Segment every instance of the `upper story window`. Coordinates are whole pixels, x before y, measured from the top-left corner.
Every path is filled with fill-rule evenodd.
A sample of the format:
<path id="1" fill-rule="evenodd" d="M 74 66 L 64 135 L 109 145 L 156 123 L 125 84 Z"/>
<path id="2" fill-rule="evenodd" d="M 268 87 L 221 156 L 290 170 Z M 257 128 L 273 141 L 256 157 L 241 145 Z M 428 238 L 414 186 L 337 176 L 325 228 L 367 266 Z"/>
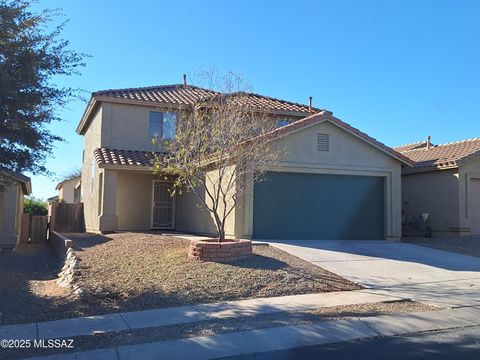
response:
<path id="1" fill-rule="evenodd" d="M 278 119 L 277 122 L 276 126 L 277 128 L 285 126 L 289 124 L 290 123 L 287 119 L 283 118 L 285 119 Z"/>
<path id="2" fill-rule="evenodd" d="M 149 125 L 149 133 L 150 137 L 155 137 L 160 138 L 166 140 L 172 140 L 176 134 L 176 130 L 177 114 L 173 112 L 150 112 Z"/>

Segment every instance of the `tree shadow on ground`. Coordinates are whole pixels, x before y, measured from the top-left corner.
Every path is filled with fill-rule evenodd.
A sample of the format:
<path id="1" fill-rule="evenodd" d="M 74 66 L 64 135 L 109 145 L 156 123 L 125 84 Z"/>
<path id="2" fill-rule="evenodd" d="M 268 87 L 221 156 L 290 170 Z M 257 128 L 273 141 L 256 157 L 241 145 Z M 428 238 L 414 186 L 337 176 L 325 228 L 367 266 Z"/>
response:
<path id="1" fill-rule="evenodd" d="M 98 234 L 90 233 L 67 233 L 62 235 L 73 241 L 73 247 L 75 251 L 83 251 L 84 248 L 88 248 L 100 245 L 108 242 L 114 240 L 107 235 Z"/>
<path id="2" fill-rule="evenodd" d="M 253 254 L 247 258 L 223 263 L 225 264 L 242 268 L 254 269 L 263 270 L 270 270 L 274 271 L 282 269 L 289 267 L 289 265 L 285 262 L 271 257 L 255 254 Z"/>

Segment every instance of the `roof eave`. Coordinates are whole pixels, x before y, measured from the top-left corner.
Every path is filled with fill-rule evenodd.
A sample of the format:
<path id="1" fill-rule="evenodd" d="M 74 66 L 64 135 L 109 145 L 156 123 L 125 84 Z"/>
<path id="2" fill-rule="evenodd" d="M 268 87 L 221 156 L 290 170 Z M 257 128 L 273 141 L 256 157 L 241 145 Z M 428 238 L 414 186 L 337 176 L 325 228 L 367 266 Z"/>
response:
<path id="1" fill-rule="evenodd" d="M 85 110 L 78 126 L 76 130 L 77 134 L 81 135 L 85 134 L 87 129 L 91 122 L 91 117 L 95 112 L 100 103 L 113 103 L 144 106 L 155 108 L 161 107 L 178 109 L 182 109 L 187 107 L 189 105 L 178 104 L 166 102 L 155 102 L 142 100 L 126 99 L 112 97 L 106 96 L 101 96 L 93 95 L 90 100 Z"/>
<path id="2" fill-rule="evenodd" d="M 183 109 L 188 108 L 189 105 L 158 101 L 156 102 L 141 100 L 117 98 L 108 96 L 104 96 L 92 95 L 79 123 L 76 129 L 77 134 L 84 135 L 91 121 L 91 117 L 94 113 L 98 104 L 102 102 L 124 104 L 144 106 L 155 108 L 161 107 L 179 109 Z M 314 113 L 307 111 L 292 111 L 276 109 L 265 109 L 269 114 L 279 115 L 301 117 L 306 117 L 323 111 L 319 109 L 313 109 Z"/>
<path id="3" fill-rule="evenodd" d="M 113 164 L 99 163 L 101 164 L 97 164 L 99 168 L 110 170 L 122 170 L 127 171 L 148 172 L 153 172 L 153 168 L 149 166 L 139 165 L 128 165 L 130 164 L 120 165 Z"/>
<path id="4" fill-rule="evenodd" d="M 20 183 L 22 184 L 22 189 L 25 195 L 27 195 L 27 196 L 31 194 L 32 190 L 30 179 L 29 181 Z"/>
<path id="5" fill-rule="evenodd" d="M 393 151 L 388 151 L 384 148 L 375 142 L 374 141 L 370 141 L 364 138 L 355 132 L 346 127 L 342 126 L 341 124 L 331 120 L 332 119 L 325 119 L 326 121 L 330 120 L 329 122 L 333 124 L 347 132 L 353 136 L 367 143 L 386 154 L 394 158 L 404 164 L 410 167 L 413 167 L 415 163 L 401 154 L 394 150 L 395 149 L 389 148 Z M 337 118 L 332 117 L 333 119 Z M 336 119 L 340 121 L 342 120 Z"/>
<path id="6" fill-rule="evenodd" d="M 466 164 L 472 161 L 474 161 L 480 158 L 480 150 L 478 150 L 456 161 L 459 166 L 465 165 Z"/>
<path id="7" fill-rule="evenodd" d="M 32 190 L 31 181 L 29 177 L 17 172 L 8 169 L 0 166 L 0 172 L 4 174 L 4 176 L 10 177 L 11 178 L 19 182 L 25 195 L 30 195 Z"/>
<path id="8" fill-rule="evenodd" d="M 452 165 L 437 166 L 431 167 L 433 166 L 426 167 L 422 167 L 414 168 L 416 167 L 410 168 L 405 169 L 407 170 L 402 171 L 402 174 L 413 174 L 429 172 L 447 170 L 455 169 L 459 167 L 458 164 L 450 164 Z"/>
<path id="9" fill-rule="evenodd" d="M 93 109 L 95 106 L 97 102 L 96 97 L 92 96 L 89 101 L 85 110 L 76 129 L 77 134 L 82 135 L 84 135 L 90 123 L 90 119 Z"/>
<path id="10" fill-rule="evenodd" d="M 270 136 L 272 140 L 277 140 L 297 132 L 327 121 L 353 136 L 373 146 L 384 153 L 396 159 L 407 166 L 411 167 L 415 164 L 409 159 L 385 145 L 381 146 L 376 141 L 370 141 L 353 131 L 348 126 L 343 126 L 344 122 L 339 119 L 334 117 L 332 112 L 326 110 L 322 110 L 317 113 L 299 120 L 284 127 L 276 129 L 265 136 Z M 305 122 L 298 127 L 299 122 Z M 386 148 L 390 149 L 392 151 L 388 151 Z M 364 134 L 367 138 L 368 135 Z"/>

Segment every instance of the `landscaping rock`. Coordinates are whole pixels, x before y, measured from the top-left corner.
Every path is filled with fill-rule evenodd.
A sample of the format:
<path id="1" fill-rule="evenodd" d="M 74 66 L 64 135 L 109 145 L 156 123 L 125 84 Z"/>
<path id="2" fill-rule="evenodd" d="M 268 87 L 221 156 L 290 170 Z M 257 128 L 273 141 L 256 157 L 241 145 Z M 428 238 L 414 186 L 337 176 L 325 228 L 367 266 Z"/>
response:
<path id="1" fill-rule="evenodd" d="M 81 273 L 80 269 L 81 267 L 78 259 L 73 249 L 72 248 L 68 248 L 65 258 L 64 264 L 58 276 L 57 284 L 62 287 L 66 288 L 71 287 L 73 292 L 74 292 L 80 289 L 73 289 L 73 283 L 75 279 L 75 276 L 79 276 Z"/>
<path id="2" fill-rule="evenodd" d="M 74 290 L 74 294 L 77 295 L 81 295 L 83 292 L 84 291 L 80 288 L 76 288 L 78 289 Z"/>

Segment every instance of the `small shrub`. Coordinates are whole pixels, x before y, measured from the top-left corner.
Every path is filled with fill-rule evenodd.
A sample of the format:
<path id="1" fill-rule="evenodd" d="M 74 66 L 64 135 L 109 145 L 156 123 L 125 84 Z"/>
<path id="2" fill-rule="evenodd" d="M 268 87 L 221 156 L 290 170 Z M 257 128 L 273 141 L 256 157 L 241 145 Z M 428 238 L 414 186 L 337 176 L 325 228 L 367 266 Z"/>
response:
<path id="1" fill-rule="evenodd" d="M 27 197 L 24 201 L 24 213 L 32 215 L 47 215 L 48 213 L 48 207 L 47 202 L 45 202 L 40 199 L 33 197 Z"/>

